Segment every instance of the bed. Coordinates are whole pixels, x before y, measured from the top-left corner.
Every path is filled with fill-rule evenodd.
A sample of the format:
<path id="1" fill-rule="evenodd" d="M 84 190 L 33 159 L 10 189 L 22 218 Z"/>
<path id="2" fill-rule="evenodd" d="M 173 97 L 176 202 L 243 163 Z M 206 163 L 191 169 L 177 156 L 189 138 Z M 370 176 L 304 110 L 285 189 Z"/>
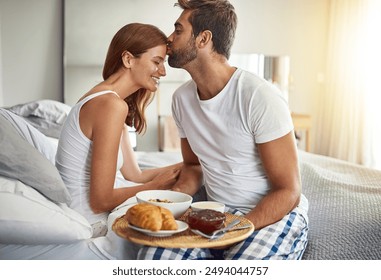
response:
<path id="1" fill-rule="evenodd" d="M 92 238 L 91 226 L 83 216 L 67 206 L 70 197 L 54 165 L 54 161 L 60 128 L 70 110 L 69 106 L 53 100 L 40 100 L 0 109 L 0 259 L 7 260 L 34 259 L 84 260 L 121 259 L 134 259 L 138 246 L 118 237 L 111 229 L 113 221 L 124 213 L 129 204 L 134 202 L 132 198 L 110 212 L 108 222 L 109 230 L 105 236 Z M 299 151 L 301 176 L 303 185 L 303 192 L 309 200 L 309 241 L 302 259 L 307 260 L 381 260 L 381 171 L 370 169 L 343 161 L 315 154 Z M 142 169 L 171 164 L 180 161 L 182 156 L 177 152 L 135 152 Z"/>

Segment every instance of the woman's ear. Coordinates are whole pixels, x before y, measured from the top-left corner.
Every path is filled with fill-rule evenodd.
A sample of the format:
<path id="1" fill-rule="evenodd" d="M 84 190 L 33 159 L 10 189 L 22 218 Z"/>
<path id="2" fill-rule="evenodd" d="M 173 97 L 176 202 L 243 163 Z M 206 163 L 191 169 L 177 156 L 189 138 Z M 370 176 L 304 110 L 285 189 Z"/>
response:
<path id="1" fill-rule="evenodd" d="M 134 57 L 130 52 L 126 51 L 125 50 L 122 54 L 122 58 L 123 64 L 125 68 L 130 69 L 132 64 L 132 60 Z"/>
<path id="2" fill-rule="evenodd" d="M 212 32 L 208 30 L 205 30 L 199 34 L 198 37 L 198 44 L 199 48 L 202 48 L 206 46 L 210 41 L 211 43 L 212 37 Z"/>

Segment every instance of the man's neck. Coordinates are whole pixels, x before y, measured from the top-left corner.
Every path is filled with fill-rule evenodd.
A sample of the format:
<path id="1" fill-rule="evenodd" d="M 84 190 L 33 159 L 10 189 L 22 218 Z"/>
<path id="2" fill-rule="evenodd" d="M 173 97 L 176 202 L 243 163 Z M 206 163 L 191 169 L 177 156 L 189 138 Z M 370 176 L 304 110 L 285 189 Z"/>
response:
<path id="1" fill-rule="evenodd" d="M 228 64 L 227 62 L 221 63 L 220 61 L 216 63 L 209 63 L 201 64 L 192 68 L 187 70 L 190 74 L 192 78 L 195 82 L 197 86 L 199 97 L 202 100 L 207 100 L 212 98 L 218 94 L 226 85 L 232 76 L 236 69 Z"/>

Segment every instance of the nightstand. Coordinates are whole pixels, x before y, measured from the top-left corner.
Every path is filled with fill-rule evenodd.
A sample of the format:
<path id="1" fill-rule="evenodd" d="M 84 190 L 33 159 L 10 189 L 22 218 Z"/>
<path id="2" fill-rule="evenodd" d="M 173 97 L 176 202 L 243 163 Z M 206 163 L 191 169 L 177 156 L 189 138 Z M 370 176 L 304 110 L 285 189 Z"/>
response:
<path id="1" fill-rule="evenodd" d="M 305 151 L 309 152 L 310 151 L 311 143 L 311 138 L 310 131 L 312 127 L 312 119 L 310 115 L 305 114 L 291 113 L 292 118 L 295 132 L 302 131 L 304 131 L 305 139 Z"/>

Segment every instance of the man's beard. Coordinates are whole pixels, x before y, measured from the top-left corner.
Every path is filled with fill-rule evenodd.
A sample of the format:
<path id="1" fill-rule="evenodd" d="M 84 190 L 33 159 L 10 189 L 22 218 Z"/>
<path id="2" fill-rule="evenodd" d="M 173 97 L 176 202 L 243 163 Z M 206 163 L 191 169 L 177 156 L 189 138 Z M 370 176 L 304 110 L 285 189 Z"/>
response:
<path id="1" fill-rule="evenodd" d="M 187 46 L 185 48 L 177 50 L 176 51 L 172 50 L 172 54 L 168 56 L 168 63 L 171 67 L 176 68 L 181 68 L 190 62 L 194 60 L 197 56 L 197 49 L 196 47 L 194 38 L 191 38 L 188 42 Z"/>

